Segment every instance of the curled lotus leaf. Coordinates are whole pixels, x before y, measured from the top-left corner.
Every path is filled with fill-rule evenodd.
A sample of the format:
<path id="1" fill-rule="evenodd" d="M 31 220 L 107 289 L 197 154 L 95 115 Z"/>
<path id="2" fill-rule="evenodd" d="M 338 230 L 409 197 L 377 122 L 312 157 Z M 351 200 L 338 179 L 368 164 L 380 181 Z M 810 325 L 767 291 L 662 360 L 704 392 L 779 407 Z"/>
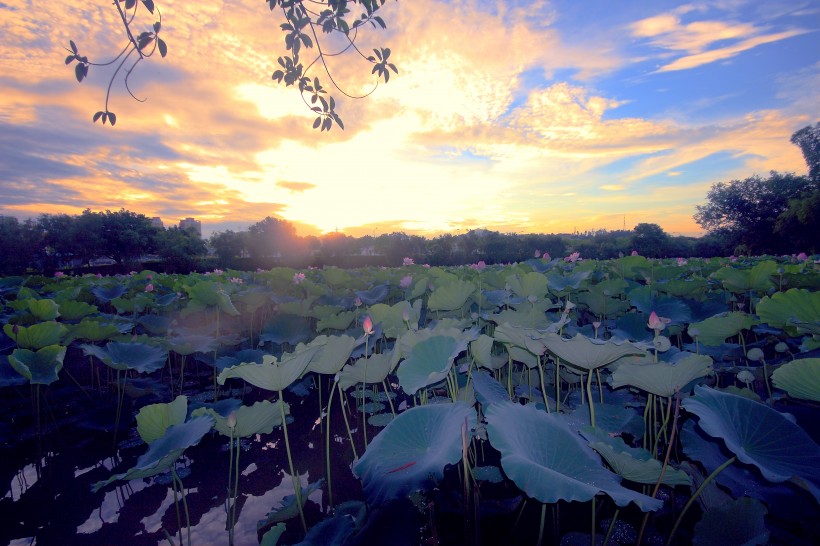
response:
<path id="1" fill-rule="evenodd" d="M 610 382 L 612 387 L 617 388 L 628 385 L 639 388 L 645 391 L 659 396 L 668 397 L 673 395 L 694 380 L 713 373 L 712 358 L 704 355 L 690 354 L 672 364 L 662 362 L 642 364 L 634 363 L 621 363 L 611 376 Z"/>
<path id="2" fill-rule="evenodd" d="M 450 371 L 454 358 L 465 348 L 450 336 L 441 335 L 432 337 L 416 344 L 408 357 L 399 366 L 397 373 L 400 385 L 407 394 L 413 395 L 419 390 L 443 380 Z"/>
<path id="3" fill-rule="evenodd" d="M 217 345 L 217 341 L 211 336 L 199 334 L 188 334 L 184 335 L 180 335 L 167 338 L 167 344 L 170 349 L 178 354 L 186 356 L 197 352 L 206 353 L 214 351 Z"/>
<path id="4" fill-rule="evenodd" d="M 179 395 L 171 403 L 160 403 L 147 405 L 140 409 L 136 417 L 137 425 L 137 431 L 142 440 L 149 444 L 164 435 L 169 426 L 175 425 L 184 422 L 187 415 L 188 401 L 186 395 Z"/>
<path id="5" fill-rule="evenodd" d="M 662 506 L 663 502 L 620 486 L 620 477 L 604 468 L 597 454 L 576 434 L 571 430 L 564 419 L 558 414 L 548 414 L 533 407 L 504 402 L 492 404 L 484 409 L 490 443 L 501 453 L 501 464 L 506 475 L 527 495 L 543 503 L 553 503 L 560 500 L 587 502 L 602 492 L 611 497 L 618 506 L 624 506 L 633 501 L 642 511 L 654 511 Z"/>
<path id="6" fill-rule="evenodd" d="M 33 351 L 26 349 L 15 349 L 8 357 L 8 362 L 19 374 L 28 379 L 31 384 L 39 384 L 48 385 L 58 380 L 58 374 L 63 366 L 63 362 L 66 352 L 66 347 L 54 344 Z"/>
<path id="7" fill-rule="evenodd" d="M 335 374 L 339 372 L 350 357 L 356 342 L 354 338 L 348 335 L 334 336 L 325 336 L 321 335 L 314 339 L 309 345 L 312 346 L 320 346 L 321 349 L 310 362 L 307 371 L 311 371 L 322 374 Z"/>
<path id="8" fill-rule="evenodd" d="M 95 356 L 107 365 L 114 369 L 121 370 L 132 369 L 142 373 L 150 373 L 159 369 L 165 365 L 169 353 L 163 348 L 139 342 L 118 342 L 112 341 L 107 343 L 104 348 L 94 345 L 85 344 L 81 346 L 85 354 Z"/>
<path id="9" fill-rule="evenodd" d="M 646 354 L 644 350 L 627 342 L 618 343 L 612 340 L 605 341 L 593 340 L 580 334 L 570 339 L 566 339 L 557 334 L 547 333 L 542 336 L 542 340 L 548 350 L 564 362 L 581 369 L 588 371 L 608 365 L 622 357 L 630 355 L 641 355 Z"/>
<path id="10" fill-rule="evenodd" d="M 783 365 L 772 373 L 772 379 L 775 386 L 786 391 L 791 397 L 820 402 L 820 358 L 805 358 L 792 361 Z"/>
<path id="11" fill-rule="evenodd" d="M 408 330 L 418 325 L 421 312 L 422 300 L 416 300 L 412 305 L 407 301 L 403 300 L 391 306 L 386 304 L 376 304 L 367 309 L 372 320 L 375 325 L 380 325 L 385 336 L 389 338 L 395 338 L 401 335 Z"/>
<path id="12" fill-rule="evenodd" d="M 476 411 L 463 401 L 450 404 L 431 404 L 414 407 L 400 414 L 392 421 L 374 438 L 361 458 L 353 467 L 354 473 L 361 479 L 364 492 L 370 503 L 379 504 L 391 499 L 402 497 L 416 490 L 428 488 L 443 478 L 444 468 L 449 464 L 457 464 L 462 458 L 462 426 L 466 423 L 468 436 L 476 426 Z"/>
<path id="13" fill-rule="evenodd" d="M 130 480 L 150 477 L 164 472 L 170 469 L 171 467 L 187 448 L 197 445 L 207 432 L 211 430 L 213 423 L 212 417 L 205 415 L 201 415 L 183 423 L 169 426 L 163 436 L 153 441 L 149 446 L 148 451 L 137 459 L 136 465 L 124 473 L 111 476 L 108 480 L 95 483 L 92 488 L 93 493 L 118 480 Z"/>
<path id="14" fill-rule="evenodd" d="M 96 286 L 91 290 L 95 297 L 102 303 L 108 303 L 120 297 L 127 292 L 127 287 L 117 284 L 105 286 Z"/>
<path id="15" fill-rule="evenodd" d="M 26 378 L 10 366 L 7 355 L 0 355 L 0 387 L 19 385 L 26 383 Z"/>
<path id="16" fill-rule="evenodd" d="M 543 298 L 548 292 L 548 282 L 547 278 L 544 274 L 533 271 L 522 275 L 511 275 L 506 278 L 506 281 L 512 291 L 517 295 L 523 298 L 533 297 L 537 299 Z"/>
<path id="17" fill-rule="evenodd" d="M 794 338 L 810 331 L 801 324 L 820 324 L 820 292 L 793 288 L 785 292 L 779 292 L 761 299 L 756 308 L 760 320 L 774 327 L 781 328 Z"/>
<path id="18" fill-rule="evenodd" d="M 634 482 L 646 484 L 655 484 L 661 476 L 662 466 L 660 461 L 653 458 L 648 450 L 641 448 L 634 448 L 627 446 L 623 439 L 617 436 L 613 436 L 598 427 L 586 427 L 579 432 L 589 443 L 590 447 L 599 453 L 616 473 L 623 478 Z M 663 484 L 671 486 L 691 484 L 691 480 L 685 472 L 668 466 L 663 475 Z"/>
<path id="19" fill-rule="evenodd" d="M 684 401 L 682 407 L 698 416 L 700 428 L 712 437 L 722 438 L 728 448 L 742 462 L 756 466 L 767 480 L 777 483 L 789 480 L 809 491 L 816 499 L 820 500 L 820 448 L 805 431 L 782 414 L 767 406 L 742 397 L 699 386 L 695 386 L 695 396 Z"/>
<path id="20" fill-rule="evenodd" d="M 728 338 L 737 335 L 743 330 L 748 329 L 759 322 L 756 317 L 742 312 L 730 312 L 715 316 L 700 322 L 690 324 L 689 329 L 694 328 L 699 331 L 698 340 L 702 344 L 710 346 L 719 346 Z"/>
<path id="21" fill-rule="evenodd" d="M 505 322 L 498 325 L 494 332 L 494 337 L 497 341 L 524 349 L 535 355 L 542 355 L 546 347 L 542 339 L 541 333 L 533 329 L 526 328 L 515 326 Z"/>
<path id="22" fill-rule="evenodd" d="M 305 348 L 301 345 L 296 351 L 282 355 L 281 361 L 272 355 L 264 355 L 262 364 L 250 363 L 244 363 L 226 368 L 218 375 L 217 380 L 221 386 L 227 378 L 240 378 L 257 387 L 272 391 L 282 391 L 300 377 L 311 361 L 322 347 L 316 346 Z"/>
<path id="23" fill-rule="evenodd" d="M 282 426 L 282 414 L 288 415 L 290 411 L 289 405 L 280 399 L 276 403 L 266 400 L 255 402 L 252 406 L 241 406 L 232 413 L 236 421 L 233 431 L 228 423 L 228 417 L 223 417 L 217 410 L 210 408 L 198 408 L 192 412 L 192 418 L 201 415 L 210 415 L 214 420 L 214 429 L 224 436 L 236 438 L 245 438 L 259 434 L 268 434 L 272 432 L 274 427 Z"/>
<path id="24" fill-rule="evenodd" d="M 67 334 L 68 330 L 65 326 L 55 321 L 47 321 L 27 326 L 17 326 L 15 331 L 15 325 L 8 324 L 4 324 L 3 328 L 4 332 L 9 338 L 13 339 L 20 348 L 37 350 L 47 346 L 59 344 Z"/>
<path id="25" fill-rule="evenodd" d="M 397 351 L 390 351 L 390 352 L 372 355 L 368 358 L 360 358 L 354 363 L 343 368 L 338 376 L 338 382 L 341 389 L 346 390 L 354 385 L 362 383 L 369 384 L 381 383 L 395 367 L 399 360 Z"/>
<path id="26" fill-rule="evenodd" d="M 431 293 L 428 302 L 428 309 L 432 311 L 452 311 L 458 309 L 464 306 L 470 296 L 476 289 L 476 285 L 468 281 L 456 280 L 438 287 Z"/>
<path id="27" fill-rule="evenodd" d="M 493 355 L 491 350 L 495 339 L 485 334 L 481 334 L 478 338 L 470 342 L 469 346 L 470 352 L 473 358 L 478 366 L 493 370 L 501 369 L 507 362 L 507 358 L 502 355 Z"/>
<path id="28" fill-rule="evenodd" d="M 187 306 L 183 312 L 183 316 L 209 307 L 215 307 L 229 315 L 236 316 L 240 314 L 233 304 L 230 296 L 222 287 L 219 283 L 212 281 L 201 281 L 191 286 L 184 286 L 190 298 Z"/>

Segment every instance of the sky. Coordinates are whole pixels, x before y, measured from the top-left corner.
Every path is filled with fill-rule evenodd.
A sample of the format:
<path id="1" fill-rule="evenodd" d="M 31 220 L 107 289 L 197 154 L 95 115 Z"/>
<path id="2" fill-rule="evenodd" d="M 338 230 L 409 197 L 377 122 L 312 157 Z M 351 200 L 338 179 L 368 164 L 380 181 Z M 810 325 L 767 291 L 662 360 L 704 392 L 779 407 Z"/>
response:
<path id="1" fill-rule="evenodd" d="M 793 132 L 820 120 L 820 4 L 813 0 L 721 0 L 693 3 L 634 0 L 482 1 L 388 0 L 380 11 L 388 29 L 362 29 L 355 45 L 367 55 L 376 47 L 389 47 L 399 73 L 378 84 L 369 63 L 352 52 L 328 58 L 329 73 L 347 94 L 369 96 L 351 100 L 332 88 L 319 62 L 311 69 L 335 98 L 346 129 L 312 130 L 313 115 L 295 88 L 278 84 L 270 78 L 284 49 L 281 17 L 260 0 L 156 0 L 169 53 L 140 62 L 129 76 L 130 97 L 119 72 L 112 85 L 108 108 L 118 116 L 115 127 L 91 122 L 95 111 L 104 110 L 106 93 L 116 65 L 90 67 L 88 79 L 79 84 L 65 59 L 71 39 L 92 62 L 109 62 L 127 43 L 111 0 L 44 2 L 0 0 L 0 213 L 24 219 L 42 214 L 125 209 L 162 219 L 167 227 L 188 216 L 202 220 L 204 236 L 229 229 L 241 230 L 270 215 L 292 222 L 302 236 L 338 231 L 356 237 L 401 231 L 430 237 L 481 228 L 508 233 L 568 233 L 573 231 L 631 229 L 640 222 L 656 223 L 670 234 L 697 235 L 703 233 L 692 217 L 713 183 L 781 171 L 807 173 L 799 148 L 788 141 Z M 140 10 L 133 28 L 148 31 L 158 16 Z M 336 53 L 342 41 L 320 35 L 324 52 Z M 316 57 L 316 48 L 301 53 L 307 63 Z"/>

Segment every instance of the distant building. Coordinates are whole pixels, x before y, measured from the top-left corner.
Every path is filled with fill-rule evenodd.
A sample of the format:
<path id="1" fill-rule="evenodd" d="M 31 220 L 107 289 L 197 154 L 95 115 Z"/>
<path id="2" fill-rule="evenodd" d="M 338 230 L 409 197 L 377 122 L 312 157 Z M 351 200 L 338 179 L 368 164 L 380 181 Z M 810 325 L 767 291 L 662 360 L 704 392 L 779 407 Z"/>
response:
<path id="1" fill-rule="evenodd" d="M 156 228 L 160 229 L 164 229 L 164 226 L 162 221 L 160 217 L 156 216 L 158 217 L 152 217 L 151 220 L 151 225 Z"/>
<path id="2" fill-rule="evenodd" d="M 201 226 L 201 222 L 191 217 L 189 217 L 184 219 L 179 222 L 179 228 L 182 230 L 189 230 L 194 232 L 197 236 L 201 238 L 202 233 Z"/>

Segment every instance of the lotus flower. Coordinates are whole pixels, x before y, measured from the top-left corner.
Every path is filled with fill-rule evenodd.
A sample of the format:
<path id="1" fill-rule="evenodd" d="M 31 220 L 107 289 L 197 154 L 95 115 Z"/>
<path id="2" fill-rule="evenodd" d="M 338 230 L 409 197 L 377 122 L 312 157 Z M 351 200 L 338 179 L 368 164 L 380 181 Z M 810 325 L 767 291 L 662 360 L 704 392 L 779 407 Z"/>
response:
<path id="1" fill-rule="evenodd" d="M 649 322 L 646 324 L 649 328 L 658 332 L 662 331 L 671 321 L 671 319 L 664 317 L 659 317 L 653 310 L 650 315 Z"/>
<path id="2" fill-rule="evenodd" d="M 54 276 L 58 278 L 64 277 L 65 274 L 61 271 L 58 271 L 54 273 Z"/>
<path id="3" fill-rule="evenodd" d="M 293 283 L 298 285 L 302 283 L 305 279 L 305 274 L 300 272 L 293 275 Z"/>
<path id="4" fill-rule="evenodd" d="M 414 261 L 413 259 L 409 257 L 405 257 L 403 260 L 403 265 L 405 266 L 414 265 Z"/>
<path id="5" fill-rule="evenodd" d="M 370 316 L 366 316 L 363 321 L 362 327 L 365 334 L 366 335 L 370 335 L 374 333 L 373 323 L 371 318 Z"/>
<path id="6" fill-rule="evenodd" d="M 573 252 L 568 256 L 564 258 L 564 261 L 569 263 L 573 263 L 579 260 L 580 258 L 580 252 Z"/>
<path id="7" fill-rule="evenodd" d="M 634 250 L 631 252 L 631 256 L 637 256 L 639 255 L 637 250 Z"/>
<path id="8" fill-rule="evenodd" d="M 486 263 L 482 260 L 474 264 L 470 264 L 470 268 L 480 272 L 486 268 Z"/>
<path id="9" fill-rule="evenodd" d="M 534 257 L 537 258 L 538 258 L 542 255 L 541 254 L 540 250 L 536 249 L 534 253 Z"/>
<path id="10" fill-rule="evenodd" d="M 684 266 L 688 264 L 688 262 L 685 258 L 679 257 L 676 261 L 678 266 Z"/>
<path id="11" fill-rule="evenodd" d="M 412 276 L 408 275 L 407 275 L 400 280 L 400 287 L 405 289 L 409 287 L 412 282 Z"/>
<path id="12" fill-rule="evenodd" d="M 808 259 L 808 257 L 806 253 L 804 252 L 802 252 L 797 255 L 797 260 L 803 262 L 807 261 Z"/>
<path id="13" fill-rule="evenodd" d="M 154 288 L 154 286 L 152 283 L 148 283 L 150 284 L 147 284 L 144 290 L 147 293 L 153 292 Z"/>

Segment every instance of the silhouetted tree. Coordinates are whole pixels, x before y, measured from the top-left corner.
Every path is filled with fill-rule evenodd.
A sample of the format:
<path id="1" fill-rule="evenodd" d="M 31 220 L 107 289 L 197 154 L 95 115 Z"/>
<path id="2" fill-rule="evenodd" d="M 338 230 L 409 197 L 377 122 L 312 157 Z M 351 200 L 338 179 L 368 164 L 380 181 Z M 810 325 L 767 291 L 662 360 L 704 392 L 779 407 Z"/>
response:
<path id="1" fill-rule="evenodd" d="M 633 249 L 645 257 L 658 258 L 667 257 L 670 253 L 670 238 L 659 225 L 652 223 L 639 223 L 633 230 L 631 241 Z"/>

